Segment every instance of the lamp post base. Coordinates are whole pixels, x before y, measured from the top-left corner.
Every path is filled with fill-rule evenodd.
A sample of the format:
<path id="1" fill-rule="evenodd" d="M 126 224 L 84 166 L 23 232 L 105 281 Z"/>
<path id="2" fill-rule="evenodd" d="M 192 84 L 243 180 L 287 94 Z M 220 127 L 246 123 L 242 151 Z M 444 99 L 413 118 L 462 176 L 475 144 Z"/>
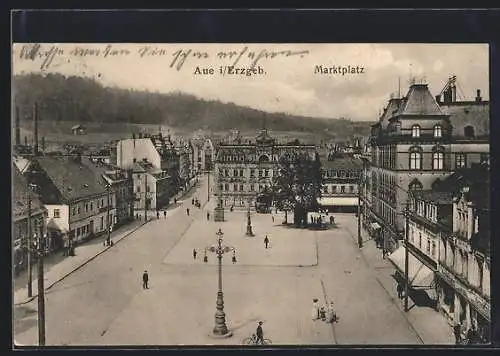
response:
<path id="1" fill-rule="evenodd" d="M 217 334 L 214 332 L 210 333 L 209 336 L 210 337 L 216 339 L 221 339 L 228 338 L 232 336 L 233 336 L 233 332 L 229 330 L 226 330 L 228 331 L 224 334 Z"/>

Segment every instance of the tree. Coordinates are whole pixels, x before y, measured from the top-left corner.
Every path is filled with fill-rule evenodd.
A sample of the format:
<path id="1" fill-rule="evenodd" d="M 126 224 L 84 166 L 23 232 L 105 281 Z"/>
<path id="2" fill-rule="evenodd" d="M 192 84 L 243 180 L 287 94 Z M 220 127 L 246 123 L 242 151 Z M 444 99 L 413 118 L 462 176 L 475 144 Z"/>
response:
<path id="1" fill-rule="evenodd" d="M 278 208 L 285 211 L 285 222 L 287 222 L 287 212 L 293 210 L 294 212 L 294 222 L 296 226 L 301 226 L 307 224 L 307 213 L 313 211 L 317 211 L 319 207 L 318 200 L 321 196 L 322 181 L 321 166 L 318 154 L 316 152 L 313 159 L 307 152 L 294 151 L 280 157 L 279 162 L 280 167 L 278 176 L 272 179 L 272 191 L 274 199 Z"/>

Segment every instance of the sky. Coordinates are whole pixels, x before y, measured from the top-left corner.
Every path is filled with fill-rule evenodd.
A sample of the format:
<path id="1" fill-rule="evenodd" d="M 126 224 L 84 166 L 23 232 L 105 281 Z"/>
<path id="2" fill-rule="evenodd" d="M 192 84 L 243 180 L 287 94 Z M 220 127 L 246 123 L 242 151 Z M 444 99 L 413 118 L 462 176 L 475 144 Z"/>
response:
<path id="1" fill-rule="evenodd" d="M 105 86 L 165 93 L 183 92 L 208 100 L 219 100 L 270 112 L 280 112 L 311 117 L 334 118 L 342 117 L 357 121 L 375 121 L 391 96 L 405 95 L 411 82 L 427 83 L 433 95 L 439 94 L 450 76 L 457 75 L 458 99 L 473 100 L 479 88 L 484 100 L 489 100 L 489 49 L 487 44 L 246 44 L 55 44 L 13 44 L 12 69 L 13 74 L 42 73 L 59 73 L 69 76 L 80 76 L 93 78 Z M 248 74 L 242 70 L 254 69 Z"/>

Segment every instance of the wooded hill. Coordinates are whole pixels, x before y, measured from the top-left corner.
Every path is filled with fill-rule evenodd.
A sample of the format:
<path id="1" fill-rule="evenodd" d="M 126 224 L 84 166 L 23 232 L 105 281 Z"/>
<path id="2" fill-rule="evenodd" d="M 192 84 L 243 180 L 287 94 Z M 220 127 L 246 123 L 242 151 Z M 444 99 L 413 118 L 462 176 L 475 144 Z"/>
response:
<path id="1" fill-rule="evenodd" d="M 78 77 L 68 77 L 58 74 L 49 74 L 45 76 L 38 74 L 17 75 L 13 79 L 13 88 L 15 99 L 22 120 L 31 116 L 34 101 L 38 101 L 40 122 L 45 120 L 71 122 L 82 124 L 94 122 L 149 124 L 159 124 L 186 129 L 209 129 L 213 131 L 228 130 L 236 128 L 242 131 L 259 129 L 265 117 L 267 128 L 277 131 L 316 132 L 339 138 L 348 138 L 368 135 L 371 123 L 351 121 L 345 118 L 335 119 L 312 118 L 281 113 L 270 113 L 229 103 L 212 100 L 208 101 L 183 93 L 161 93 L 105 87 L 93 79 Z"/>

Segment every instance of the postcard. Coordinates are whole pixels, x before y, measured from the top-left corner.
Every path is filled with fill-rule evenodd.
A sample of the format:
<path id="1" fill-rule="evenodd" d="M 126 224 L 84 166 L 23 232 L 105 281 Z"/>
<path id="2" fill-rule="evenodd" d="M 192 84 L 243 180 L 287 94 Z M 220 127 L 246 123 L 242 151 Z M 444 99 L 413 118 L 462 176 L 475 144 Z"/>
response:
<path id="1" fill-rule="evenodd" d="M 490 247 L 489 46 L 485 44 L 324 43 L 12 43 L 12 219 L 13 337 L 15 346 L 233 346 L 274 348 L 286 346 L 490 344 Z"/>

